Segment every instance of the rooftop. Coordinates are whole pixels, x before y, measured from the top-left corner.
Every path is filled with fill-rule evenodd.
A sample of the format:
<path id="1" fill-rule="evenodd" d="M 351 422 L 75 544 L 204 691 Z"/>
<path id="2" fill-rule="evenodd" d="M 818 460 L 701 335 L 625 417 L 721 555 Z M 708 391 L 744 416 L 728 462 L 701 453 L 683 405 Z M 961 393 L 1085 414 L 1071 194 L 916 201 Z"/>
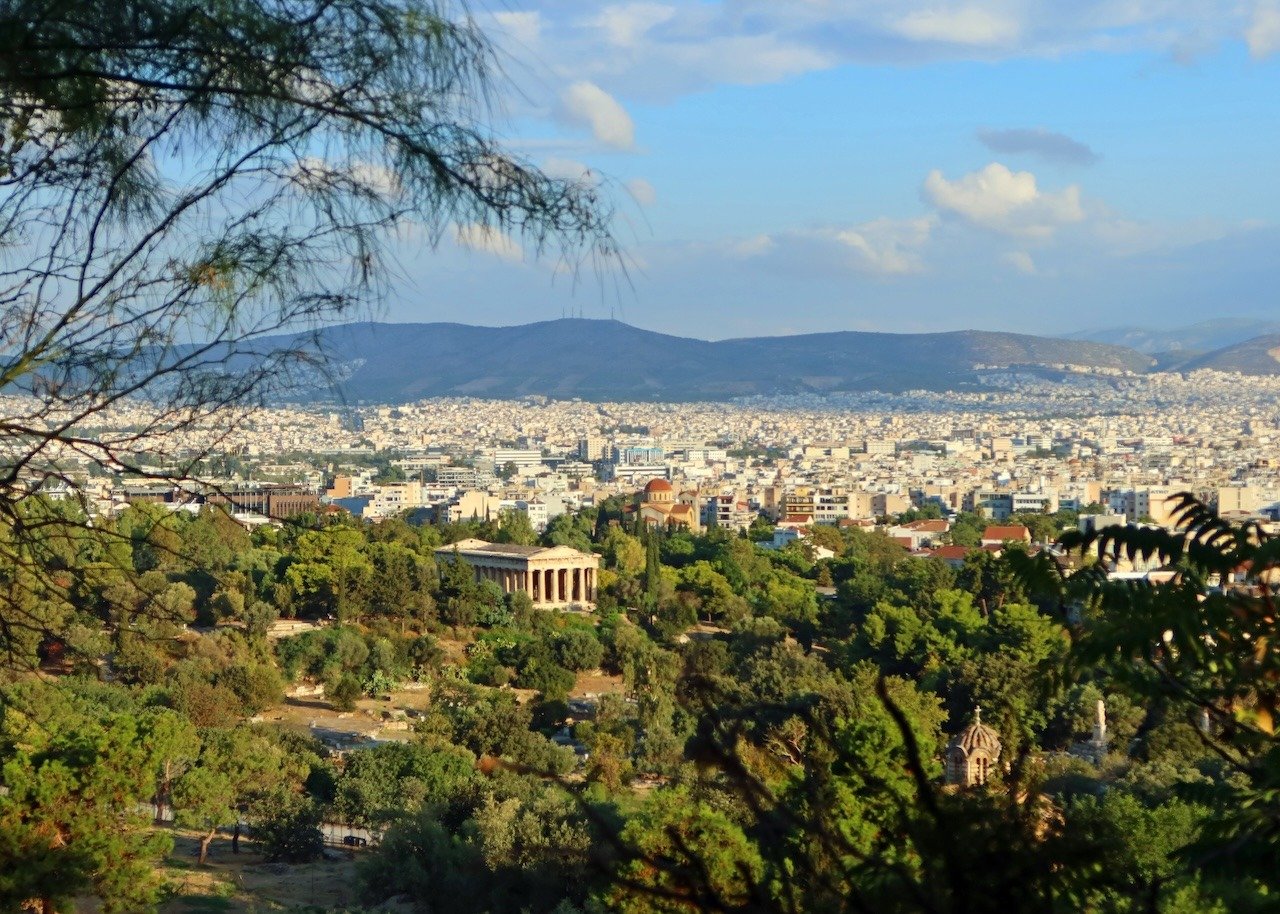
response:
<path id="1" fill-rule="evenodd" d="M 437 555 L 450 555 L 457 550 L 460 555 L 521 557 L 525 558 L 546 557 L 565 557 L 587 555 L 566 546 L 555 546 L 549 547 L 491 543 L 483 540 L 472 538 L 445 545 L 434 550 Z"/>

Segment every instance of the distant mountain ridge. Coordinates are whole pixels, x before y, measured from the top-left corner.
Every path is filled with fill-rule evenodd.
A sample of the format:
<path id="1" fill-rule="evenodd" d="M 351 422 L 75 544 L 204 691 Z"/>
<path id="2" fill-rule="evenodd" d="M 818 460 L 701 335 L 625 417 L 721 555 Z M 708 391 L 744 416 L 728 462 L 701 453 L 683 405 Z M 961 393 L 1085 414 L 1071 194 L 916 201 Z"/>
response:
<path id="1" fill-rule="evenodd" d="M 1175 370 L 1186 372 L 1201 369 L 1209 369 L 1226 372 L 1236 372 L 1247 375 L 1280 375 L 1280 332 L 1260 336 L 1204 354 L 1193 357 L 1175 366 Z"/>
<path id="2" fill-rule="evenodd" d="M 1151 358 L 1129 348 L 1102 343 L 983 331 L 913 334 L 842 332 L 706 341 L 657 333 L 610 320 L 562 319 L 509 327 L 482 327 L 451 323 L 411 324 L 358 323 L 323 329 L 321 343 L 341 381 L 337 391 L 318 384 L 314 397 L 393 403 L 438 396 L 516 397 L 534 395 L 591 400 L 722 400 L 740 396 L 816 392 L 923 389 L 942 390 L 982 389 L 982 373 L 974 366 L 1010 366 L 1051 373 L 1062 365 L 1143 372 L 1154 364 Z"/>
<path id="3" fill-rule="evenodd" d="M 1159 356 L 1164 364 L 1172 364 L 1172 356 L 1179 352 L 1197 355 L 1207 353 L 1235 345 L 1260 336 L 1280 333 L 1280 321 L 1254 318 L 1217 318 L 1182 327 L 1158 328 L 1127 326 L 1087 330 L 1064 335 L 1064 339 L 1093 341 L 1128 347 L 1148 355 Z"/>

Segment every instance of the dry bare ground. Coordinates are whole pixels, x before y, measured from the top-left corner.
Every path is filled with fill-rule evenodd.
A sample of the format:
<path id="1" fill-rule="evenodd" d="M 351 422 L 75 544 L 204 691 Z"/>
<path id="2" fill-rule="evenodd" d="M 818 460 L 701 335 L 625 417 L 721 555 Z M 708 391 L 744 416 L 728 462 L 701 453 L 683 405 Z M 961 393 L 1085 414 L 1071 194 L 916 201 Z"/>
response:
<path id="1" fill-rule="evenodd" d="M 224 839 L 214 843 L 212 855 L 203 867 L 194 862 L 197 843 L 195 836 L 177 833 L 173 851 L 164 863 L 164 874 L 170 888 L 170 896 L 160 907 L 161 914 L 251 914 L 351 907 L 358 905 L 354 860 L 342 852 L 337 860 L 327 859 L 307 865 L 266 864 L 249 846 L 238 855 L 231 852 L 230 842 Z M 84 905 L 76 914 L 90 914 L 95 908 Z"/>

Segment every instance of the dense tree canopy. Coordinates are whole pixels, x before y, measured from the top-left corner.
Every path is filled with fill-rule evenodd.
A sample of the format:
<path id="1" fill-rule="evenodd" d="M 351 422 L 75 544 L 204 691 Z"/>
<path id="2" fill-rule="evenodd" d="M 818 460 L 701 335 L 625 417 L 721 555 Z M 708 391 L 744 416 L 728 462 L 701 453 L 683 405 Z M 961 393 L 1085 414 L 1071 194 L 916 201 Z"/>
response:
<path id="1" fill-rule="evenodd" d="M 465 8 L 436 0 L 234 0 L 212 4 L 178 0 L 15 0 L 0 9 L 0 356 L 0 388 L 12 394 L 0 423 L 0 561 L 37 574 L 0 598 L 0 620 L 11 637 L 67 636 L 68 628 L 56 614 L 30 611 L 31 600 L 65 599 L 84 565 L 60 563 L 32 544 L 48 526 L 84 525 L 83 513 L 47 511 L 34 523 L 31 495 L 56 485 L 85 503 L 81 466 L 190 488 L 211 466 L 244 409 L 299 388 L 323 384 L 328 370 L 314 331 L 329 322 L 357 316 L 383 292 L 392 233 L 436 243 L 449 231 L 467 239 L 517 234 L 531 251 L 549 250 L 569 263 L 615 259 L 607 201 L 595 183 L 551 178 L 497 143 L 487 108 L 499 67 L 489 43 Z M 149 545 L 135 554 L 141 570 L 206 561 L 199 536 L 185 542 L 162 525 L 94 530 L 97 539 L 121 535 Z M 304 567 L 287 583 L 330 611 L 341 612 L 362 570 L 348 567 L 335 578 L 308 576 Z M 120 407 L 134 410 L 133 421 L 112 431 L 98 417 Z M 239 611 L 234 594 L 226 593 L 221 611 Z"/>

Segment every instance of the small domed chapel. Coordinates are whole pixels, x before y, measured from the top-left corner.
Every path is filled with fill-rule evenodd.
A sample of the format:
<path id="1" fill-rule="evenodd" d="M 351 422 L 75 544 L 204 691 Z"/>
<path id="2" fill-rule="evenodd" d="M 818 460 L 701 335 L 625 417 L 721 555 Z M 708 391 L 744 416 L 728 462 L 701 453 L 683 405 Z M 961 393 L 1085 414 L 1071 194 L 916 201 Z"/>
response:
<path id="1" fill-rule="evenodd" d="M 948 744 L 945 759 L 945 784 L 963 787 L 968 787 L 985 785 L 1000 756 L 1001 742 L 997 731 L 981 723 L 981 706 L 975 708 L 973 722 L 953 737 Z"/>

